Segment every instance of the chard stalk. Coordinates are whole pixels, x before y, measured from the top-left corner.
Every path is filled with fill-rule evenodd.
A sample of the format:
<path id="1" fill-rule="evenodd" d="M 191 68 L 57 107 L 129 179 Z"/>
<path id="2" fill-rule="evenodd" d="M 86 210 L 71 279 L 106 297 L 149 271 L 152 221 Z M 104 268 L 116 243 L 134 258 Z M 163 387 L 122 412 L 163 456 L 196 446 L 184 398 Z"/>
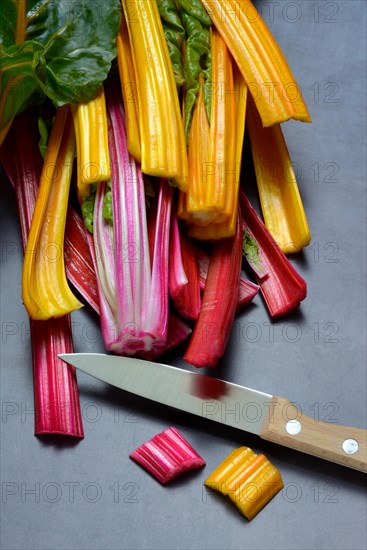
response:
<path id="1" fill-rule="evenodd" d="M 141 166 L 142 172 L 157 177 L 172 178 L 179 188 L 183 191 L 187 190 L 188 167 L 185 137 L 174 73 L 167 46 L 157 5 L 155 1 L 138 0 L 134 3 L 135 10 L 129 9 L 129 2 L 123 0 L 122 4 L 127 22 L 136 78 L 139 110 L 139 121 L 141 144 Z M 144 116 L 148 110 L 150 116 Z"/>
<path id="2" fill-rule="evenodd" d="M 221 223 L 212 223 L 203 227 L 199 224 L 200 218 L 200 211 L 198 217 L 192 215 L 192 209 L 196 199 L 195 187 L 192 175 L 192 165 L 190 162 L 190 183 L 189 190 L 187 194 L 187 210 L 191 215 L 191 219 L 194 223 L 190 224 L 190 236 L 197 239 L 204 240 L 216 240 L 231 237 L 235 234 L 236 228 L 238 209 L 240 178 L 242 158 L 242 151 L 245 129 L 245 123 L 247 99 L 248 95 L 247 91 L 247 87 L 243 78 L 235 63 L 234 64 L 232 59 L 233 71 L 233 79 L 235 103 L 235 168 L 234 166 L 235 175 L 233 189 L 233 203 L 231 212 L 228 220 Z M 189 148 L 189 161 L 190 159 L 190 146 Z M 194 202 L 192 202 L 191 197 L 192 192 L 192 197 Z"/>
<path id="3" fill-rule="evenodd" d="M 312 122 L 299 89 L 285 58 L 273 36 L 250 0 L 201 0 L 215 26 L 225 41 L 243 76 L 255 102 L 265 128 L 292 118 L 306 122 Z"/>
<path id="4" fill-rule="evenodd" d="M 210 33 L 211 21 L 202 4 L 199 0 L 178 0 L 182 22 L 186 32 L 187 37 L 185 42 L 183 60 L 185 83 L 184 116 L 184 126 L 187 145 L 189 142 L 189 138 L 193 112 L 199 90 L 199 78 L 200 74 L 204 80 L 204 93 L 206 112 L 209 121 L 210 120 L 211 102 L 211 96 L 212 88 L 208 94 L 207 87 L 211 87 L 211 54 Z"/>
<path id="5" fill-rule="evenodd" d="M 185 318 L 196 320 L 199 314 L 201 305 L 198 264 L 193 243 L 187 234 L 186 228 L 179 226 L 176 209 L 175 207 L 172 211 L 170 245 L 170 276 L 169 281 L 170 295 L 177 311 Z"/>
<path id="6" fill-rule="evenodd" d="M 260 290 L 260 286 L 246 279 L 242 275 L 241 274 L 239 284 L 238 301 L 236 311 L 240 311 L 253 300 Z M 204 290 L 205 289 L 206 283 L 210 261 L 210 255 L 206 251 L 201 248 L 197 247 L 195 251 L 198 260 L 199 270 L 199 284 L 201 289 Z"/>
<path id="7" fill-rule="evenodd" d="M 123 98 L 126 114 L 126 124 L 128 148 L 130 154 L 134 157 L 137 162 L 141 163 L 141 143 L 139 123 L 139 109 L 137 91 L 137 83 L 134 66 L 133 56 L 129 39 L 128 30 L 124 14 L 122 13 L 121 23 L 119 32 L 117 36 L 117 58 Z"/>
<path id="8" fill-rule="evenodd" d="M 99 303 L 97 289 L 97 283 L 95 270 L 90 252 L 86 233 L 87 233 L 80 215 L 69 205 L 67 214 L 65 232 L 65 245 L 64 254 L 66 274 L 69 280 L 91 307 L 99 314 Z"/>
<path id="9" fill-rule="evenodd" d="M 76 138 L 77 160 L 77 184 L 79 194 L 84 197 L 89 195 L 91 184 L 109 179 L 110 175 L 110 162 L 108 146 L 108 138 L 107 121 L 104 89 L 103 84 L 94 97 L 89 102 L 80 102 L 76 105 L 71 105 L 71 110 L 73 117 Z"/>
<path id="10" fill-rule="evenodd" d="M 240 203 L 244 227 L 244 255 L 254 272 L 271 317 L 285 315 L 299 306 L 301 301 L 305 299 L 307 291 L 307 285 L 304 279 L 300 276 L 286 257 L 255 210 L 251 205 L 243 191 L 240 191 Z"/>
<path id="11" fill-rule="evenodd" d="M 128 456 L 143 467 L 164 485 L 182 473 L 192 469 L 199 468 L 205 466 L 205 462 L 175 427 L 170 427 L 154 437 L 139 447 Z"/>
<path id="12" fill-rule="evenodd" d="M 166 181 L 161 180 L 158 198 L 157 214 L 155 222 L 155 226 L 154 249 L 152 267 L 152 278 L 150 295 L 147 308 L 143 319 L 145 330 L 164 342 L 167 338 L 168 322 L 168 277 L 169 255 L 169 242 L 172 196 L 173 190 Z"/>
<path id="13" fill-rule="evenodd" d="M 212 250 L 207 279 L 202 301 L 202 307 L 187 350 L 184 357 L 185 361 L 197 367 L 214 367 L 224 352 L 228 341 L 237 306 L 242 254 L 242 230 L 239 216 L 235 237 L 215 242 Z"/>
<path id="14" fill-rule="evenodd" d="M 109 147 L 111 158 L 111 188 L 113 212 L 113 225 L 107 222 L 103 216 L 104 200 L 108 185 L 103 181 L 98 187 L 94 207 L 93 237 L 88 236 L 98 278 L 98 289 L 101 312 L 101 324 L 105 347 L 109 350 L 123 355 L 150 354 L 154 355 L 165 350 L 167 342 L 168 326 L 168 254 L 172 189 L 163 179 L 160 184 L 159 191 L 154 198 L 150 213 L 153 219 L 149 226 L 151 237 L 151 258 L 150 252 L 143 177 L 139 167 L 128 151 L 127 147 L 125 117 L 120 94 L 115 85 L 106 89 L 108 115 L 110 120 L 109 127 Z"/>
<path id="15" fill-rule="evenodd" d="M 307 220 L 292 164 L 280 124 L 267 128 L 263 127 L 255 105 L 252 100 L 248 105 L 247 111 L 248 129 L 261 207 L 265 223 L 270 232 L 284 253 L 296 253 L 309 244 L 311 236 Z"/>
<path id="16" fill-rule="evenodd" d="M 60 360 L 57 354 L 73 352 L 73 346 L 70 316 L 66 315 L 59 318 L 42 321 L 30 320 L 30 326 L 32 346 L 33 380 L 35 415 L 35 435 L 56 434 L 83 438 L 83 430 L 75 368 Z M 36 120 L 27 110 L 16 118 L 1 149 L 0 157 L 9 178 L 14 188 L 17 200 L 23 248 L 25 251 L 35 206 L 42 167 L 42 161 L 35 137 L 37 131 Z M 71 233 L 73 248 L 69 250 L 71 262 L 75 268 L 78 264 L 78 256 L 76 261 L 73 260 L 74 252 L 81 252 L 75 241 L 78 232 L 77 225 Z"/>
<path id="17" fill-rule="evenodd" d="M 256 455 L 249 447 L 240 447 L 232 452 L 209 476 L 204 482 L 207 487 L 220 492 L 231 500 L 248 520 L 252 520 L 261 510 L 284 486 L 280 473 L 274 465 L 262 454 Z"/>
<path id="18" fill-rule="evenodd" d="M 31 318 L 38 320 L 44 320 L 54 317 L 59 317 L 79 308 L 83 305 L 72 293 L 67 283 L 64 265 L 64 235 L 72 168 L 75 152 L 75 140 L 69 106 L 58 109 L 48 145 L 46 156 L 42 171 L 40 184 L 29 233 L 23 266 L 22 289 L 24 304 Z"/>

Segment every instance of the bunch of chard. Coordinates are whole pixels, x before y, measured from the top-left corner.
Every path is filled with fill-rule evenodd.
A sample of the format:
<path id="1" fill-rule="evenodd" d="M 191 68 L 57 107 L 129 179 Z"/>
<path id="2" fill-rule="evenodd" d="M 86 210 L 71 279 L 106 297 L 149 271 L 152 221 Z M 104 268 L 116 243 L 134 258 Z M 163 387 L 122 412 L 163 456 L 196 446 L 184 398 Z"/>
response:
<path id="1" fill-rule="evenodd" d="M 271 317 L 287 314 L 306 297 L 306 284 L 282 252 L 297 252 L 311 237 L 293 172 L 288 186 L 277 173 L 271 186 L 267 178 L 267 166 L 275 164 L 282 174 L 292 166 L 279 123 L 291 118 L 310 121 L 303 99 L 291 104 L 278 94 L 270 104 L 263 98 L 255 102 L 249 82 L 261 83 L 260 74 L 278 74 L 282 89 L 292 76 L 280 51 L 261 19 L 255 30 L 244 18 L 221 17 L 222 3 L 213 2 L 214 10 L 205 1 L 152 2 L 138 1 L 134 20 L 125 0 L 106 0 L 104 13 L 113 17 L 102 18 L 92 2 L 85 6 L 83 21 L 73 11 L 68 18 L 55 0 L 40 1 L 36 14 L 22 1 L 0 29 L 1 54 L 4 62 L 0 83 L 5 92 L 2 99 L 3 115 L 0 126 L 1 160 L 16 192 L 25 254 L 22 281 L 23 301 L 31 320 L 36 423 L 36 432 L 83 436 L 75 370 L 61 364 L 56 354 L 73 350 L 69 314 L 87 302 L 99 315 L 105 349 L 116 354 L 154 359 L 183 342 L 192 334 L 183 358 L 195 367 L 214 367 L 225 352 L 234 318 L 260 291 Z M 242 148 L 247 123 L 265 225 L 240 189 Z M 46 96 L 54 105 L 50 136 L 43 136 L 45 125 L 41 118 L 43 163 L 38 149 L 34 113 L 26 108 L 45 103 Z M 240 273 L 243 259 L 252 267 L 257 284 L 247 280 Z M 106 79 L 116 53 L 118 70 Z M 71 206 L 70 187 L 80 202 Z M 65 65 L 75 77 L 65 79 Z M 224 101 L 218 83 L 224 84 Z"/>

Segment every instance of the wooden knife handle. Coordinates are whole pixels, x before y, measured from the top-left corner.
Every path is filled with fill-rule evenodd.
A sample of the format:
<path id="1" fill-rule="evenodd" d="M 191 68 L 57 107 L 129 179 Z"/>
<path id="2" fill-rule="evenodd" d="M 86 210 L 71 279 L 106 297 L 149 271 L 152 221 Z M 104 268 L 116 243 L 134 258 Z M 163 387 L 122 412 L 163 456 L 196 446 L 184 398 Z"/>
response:
<path id="1" fill-rule="evenodd" d="M 276 396 L 271 399 L 268 416 L 262 427 L 260 434 L 261 438 L 336 463 L 367 473 L 367 430 L 330 423 L 319 422 L 305 415 L 288 400 Z"/>

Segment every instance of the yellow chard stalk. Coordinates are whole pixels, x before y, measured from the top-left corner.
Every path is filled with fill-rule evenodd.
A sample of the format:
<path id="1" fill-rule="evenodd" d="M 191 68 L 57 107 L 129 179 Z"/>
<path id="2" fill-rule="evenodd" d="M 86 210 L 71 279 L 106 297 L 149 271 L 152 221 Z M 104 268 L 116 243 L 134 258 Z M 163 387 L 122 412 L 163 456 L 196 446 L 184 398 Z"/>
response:
<path id="1" fill-rule="evenodd" d="M 206 227 L 201 227 L 195 223 L 190 226 L 190 236 L 203 240 L 217 240 L 234 236 L 236 229 L 238 206 L 241 165 L 243 141 L 244 137 L 247 99 L 247 87 L 241 73 L 233 62 L 233 68 L 235 99 L 235 126 L 234 130 L 235 136 L 235 155 L 236 175 L 234 183 L 234 198 L 232 211 L 228 221 L 218 224 L 211 224 Z"/>
<path id="2" fill-rule="evenodd" d="M 83 306 L 71 292 L 66 279 L 64 265 L 64 234 L 72 169 L 75 153 L 75 139 L 72 118 L 67 105 L 57 111 L 54 125 L 52 130 L 41 176 L 40 185 L 30 230 L 23 264 L 22 291 L 24 304 L 31 319 L 44 320 L 54 317 L 59 317 Z"/>
<path id="3" fill-rule="evenodd" d="M 189 141 L 189 186 L 186 203 L 186 212 L 187 218 L 198 226 L 206 227 L 210 224 L 219 224 L 228 220 L 233 212 L 235 200 L 236 173 L 235 142 L 235 92 L 233 78 L 232 59 L 224 42 L 217 31 L 213 29 L 211 37 L 212 69 L 212 93 L 210 126 L 207 120 L 203 98 L 202 81 L 194 112 Z M 180 209 L 178 214 L 184 219 L 185 215 Z"/>
<path id="4" fill-rule="evenodd" d="M 296 253 L 309 244 L 311 236 L 295 175 L 285 140 L 279 123 L 269 128 L 263 128 L 260 118 L 252 100 L 248 103 L 247 118 L 247 123 L 257 183 L 264 220 L 266 225 L 284 253 Z"/>
<path id="5" fill-rule="evenodd" d="M 204 168 L 208 161 L 208 155 L 210 140 L 210 127 L 205 108 L 203 93 L 203 77 L 199 76 L 199 93 L 197 97 L 193 115 L 189 138 L 188 150 L 189 174 L 189 187 L 186 195 L 182 193 L 179 199 L 179 217 L 205 225 L 213 218 L 213 209 L 207 209 L 206 200 L 206 184 L 204 183 L 203 172 Z"/>
<path id="6" fill-rule="evenodd" d="M 140 163 L 141 161 L 141 150 L 139 120 L 139 112 L 136 77 L 126 21 L 123 13 L 119 33 L 117 36 L 117 58 L 123 98 L 126 116 L 126 128 L 128 149 L 131 155 Z"/>
<path id="7" fill-rule="evenodd" d="M 245 517 L 250 520 L 254 518 L 257 514 L 284 486 L 280 473 L 267 459 L 263 454 L 257 455 L 248 447 L 240 447 L 232 452 L 210 475 L 205 481 L 205 485 L 211 489 L 216 490 L 229 497 Z"/>
<path id="8" fill-rule="evenodd" d="M 261 117 L 263 126 L 270 126 L 274 124 L 283 122 L 291 118 L 306 122 L 312 122 L 299 88 L 284 56 L 265 23 L 250 0 L 201 0 L 216 27 L 225 41 L 244 77 L 249 90 L 253 97 Z"/>
<path id="9" fill-rule="evenodd" d="M 110 161 L 108 145 L 108 130 L 104 90 L 102 85 L 98 92 L 92 100 L 88 102 L 82 102 L 71 107 L 74 121 L 77 153 L 77 184 L 79 193 L 82 197 L 89 196 L 90 184 L 108 180 L 111 176 L 110 167 Z"/>
<path id="10" fill-rule="evenodd" d="M 124 0 L 122 2 L 128 29 L 136 79 L 139 109 L 139 119 L 141 143 L 141 168 L 144 173 L 157 177 L 172 178 L 181 191 L 187 191 L 188 179 L 188 169 L 186 145 L 182 117 L 180 109 L 174 74 L 156 1 L 136 0 L 134 4 L 135 9 L 131 10 L 131 3 Z"/>
<path id="11" fill-rule="evenodd" d="M 235 155 L 235 104 L 232 62 L 230 54 L 223 40 L 217 31 L 213 29 L 212 34 L 212 94 L 210 128 L 210 137 L 208 162 L 204 170 L 204 179 L 206 187 L 206 207 L 208 211 L 213 211 L 217 213 L 211 223 L 220 223 L 228 219 L 233 210 L 234 202 L 234 189 L 236 176 Z"/>

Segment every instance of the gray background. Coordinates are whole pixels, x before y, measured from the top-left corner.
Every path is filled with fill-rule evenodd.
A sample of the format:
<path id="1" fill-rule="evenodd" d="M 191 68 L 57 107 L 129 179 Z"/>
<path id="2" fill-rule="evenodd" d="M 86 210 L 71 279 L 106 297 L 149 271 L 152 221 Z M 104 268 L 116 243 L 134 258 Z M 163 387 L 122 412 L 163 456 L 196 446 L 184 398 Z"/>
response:
<path id="1" fill-rule="evenodd" d="M 2 408 L 1 437 L 1 461 L 2 489 L 12 487 L 14 495 L 2 494 L 1 540 L 3 549 L 125 549 L 192 548 L 361 549 L 366 547 L 366 510 L 365 475 L 261 441 L 255 437 L 157 405 L 116 390 L 81 373 L 78 378 L 86 439 L 74 445 L 55 439 L 41 440 L 33 436 L 31 353 L 27 316 L 21 302 L 21 244 L 14 196 L 3 176 L 1 187 L 1 391 Z M 283 127 L 297 174 L 312 233 L 312 245 L 291 262 L 308 281 L 308 297 L 295 314 L 271 323 L 260 296 L 236 320 L 227 352 L 216 369 L 216 376 L 297 401 L 304 413 L 338 423 L 366 427 L 366 208 L 366 123 L 365 40 L 366 2 L 362 1 L 282 1 L 257 2 L 292 67 L 313 118 L 313 125 L 290 122 Z M 246 444 L 267 455 L 280 470 L 286 487 L 250 524 L 224 498 L 203 489 L 203 480 L 235 447 Z M 176 425 L 207 462 L 207 467 L 163 487 L 127 458 L 133 449 L 170 425 Z M 87 306 L 73 316 L 76 351 L 103 351 L 96 317 Z M 173 365 L 183 365 L 181 349 L 165 359 Z"/>

